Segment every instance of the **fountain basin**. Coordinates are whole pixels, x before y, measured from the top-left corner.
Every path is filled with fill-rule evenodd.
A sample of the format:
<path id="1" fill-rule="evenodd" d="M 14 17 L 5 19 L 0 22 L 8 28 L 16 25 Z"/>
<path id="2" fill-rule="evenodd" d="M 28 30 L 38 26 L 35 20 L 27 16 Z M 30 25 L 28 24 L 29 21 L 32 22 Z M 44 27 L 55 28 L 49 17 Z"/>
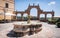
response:
<path id="1" fill-rule="evenodd" d="M 42 24 L 38 21 L 32 21 L 29 23 L 26 22 L 28 21 L 22 21 L 24 22 L 20 22 L 14 23 L 14 27 L 13 31 L 18 33 L 22 32 L 24 34 L 29 34 L 30 32 L 37 33 L 42 29 Z"/>

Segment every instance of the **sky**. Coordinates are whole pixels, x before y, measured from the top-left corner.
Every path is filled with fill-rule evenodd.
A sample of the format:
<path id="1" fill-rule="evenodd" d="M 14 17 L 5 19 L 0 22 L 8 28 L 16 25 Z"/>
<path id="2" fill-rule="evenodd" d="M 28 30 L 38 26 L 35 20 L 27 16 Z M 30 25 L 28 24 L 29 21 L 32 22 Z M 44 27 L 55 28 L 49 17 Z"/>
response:
<path id="1" fill-rule="evenodd" d="M 53 10 L 55 12 L 55 16 L 60 16 L 60 0 L 15 0 L 15 10 L 20 11 L 24 11 L 28 8 L 29 4 L 32 5 L 33 5 L 33 3 L 36 5 L 40 4 L 39 5 L 41 10 L 42 9 L 44 11 L 52 11 Z M 35 8 L 33 8 L 30 10 L 30 14 L 34 16 L 37 16 L 37 9 Z M 43 15 L 42 14 L 42 16 L 43 16 Z M 49 16 L 49 15 L 48 14 L 48 16 Z"/>

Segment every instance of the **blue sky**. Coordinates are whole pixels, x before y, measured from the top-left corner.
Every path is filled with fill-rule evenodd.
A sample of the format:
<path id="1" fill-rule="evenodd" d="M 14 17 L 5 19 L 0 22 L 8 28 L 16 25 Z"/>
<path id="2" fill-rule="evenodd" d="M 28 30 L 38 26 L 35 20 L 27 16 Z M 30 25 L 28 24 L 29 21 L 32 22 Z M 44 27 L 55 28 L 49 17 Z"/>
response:
<path id="1" fill-rule="evenodd" d="M 55 12 L 55 16 L 60 16 L 60 0 L 15 0 L 15 10 L 19 11 L 23 11 L 27 9 L 30 3 L 30 5 L 33 5 L 33 2 L 36 6 L 37 5 L 39 4 L 40 8 L 45 11 L 50 11 L 54 10 Z M 32 9 L 31 10 L 31 15 L 37 16 L 36 9 L 34 8 Z"/>

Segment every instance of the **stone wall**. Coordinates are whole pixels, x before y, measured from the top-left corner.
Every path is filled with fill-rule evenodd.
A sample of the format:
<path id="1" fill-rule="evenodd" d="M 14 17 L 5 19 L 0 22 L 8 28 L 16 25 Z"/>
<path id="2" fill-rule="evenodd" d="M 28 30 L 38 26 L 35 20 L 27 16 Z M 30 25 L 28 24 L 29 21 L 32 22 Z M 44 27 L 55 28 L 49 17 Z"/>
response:
<path id="1" fill-rule="evenodd" d="M 1 14 L 2 12 L 3 14 L 5 9 L 5 13 L 11 13 L 13 14 L 14 10 L 14 0 L 0 0 L 0 12 Z M 6 16 L 6 19 L 11 20 L 12 18 L 12 16 Z M 2 15 L 0 14 L 0 20 L 4 19 L 4 15 Z M 8 3 L 8 8 L 5 8 L 5 3 Z"/>

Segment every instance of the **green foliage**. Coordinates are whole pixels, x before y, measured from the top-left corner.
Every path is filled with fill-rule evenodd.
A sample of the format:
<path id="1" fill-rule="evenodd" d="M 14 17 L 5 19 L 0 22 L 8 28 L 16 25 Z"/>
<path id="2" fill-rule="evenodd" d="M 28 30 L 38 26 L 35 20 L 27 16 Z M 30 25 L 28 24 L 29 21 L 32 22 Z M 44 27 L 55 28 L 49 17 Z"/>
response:
<path id="1" fill-rule="evenodd" d="M 56 24 L 57 18 L 54 18 L 52 21 L 51 17 L 49 20 L 48 18 L 48 23 L 55 24 Z"/>
<path id="2" fill-rule="evenodd" d="M 60 18 L 58 18 L 56 22 L 60 22 Z"/>
<path id="3" fill-rule="evenodd" d="M 31 17 L 31 20 L 37 20 L 37 17 Z"/>
<path id="4" fill-rule="evenodd" d="M 60 18 L 58 18 L 56 22 L 57 27 L 59 27 L 60 29 Z"/>
<path id="5" fill-rule="evenodd" d="M 58 22 L 56 23 L 57 27 L 59 27 L 60 29 L 60 22 Z"/>
<path id="6" fill-rule="evenodd" d="M 60 18 L 54 18 L 53 20 L 50 18 L 48 18 L 48 23 L 56 24 L 56 23 L 60 22 Z"/>
<path id="7" fill-rule="evenodd" d="M 42 17 L 41 16 L 40 20 L 44 20 L 46 18 Z"/>
<path id="8" fill-rule="evenodd" d="M 24 21 L 27 21 L 29 19 L 26 17 L 24 17 Z"/>

